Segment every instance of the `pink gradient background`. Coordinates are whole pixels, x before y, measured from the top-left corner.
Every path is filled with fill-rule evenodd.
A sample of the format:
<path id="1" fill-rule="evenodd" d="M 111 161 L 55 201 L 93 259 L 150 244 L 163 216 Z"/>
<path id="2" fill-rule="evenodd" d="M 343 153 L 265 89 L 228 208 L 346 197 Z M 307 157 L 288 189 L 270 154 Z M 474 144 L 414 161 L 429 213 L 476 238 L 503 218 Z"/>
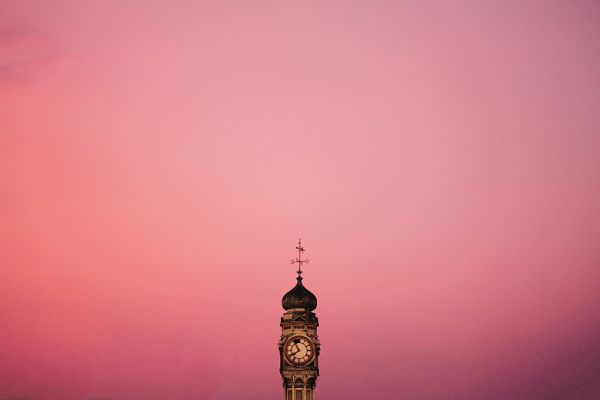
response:
<path id="1" fill-rule="evenodd" d="M 306 268 L 305 283 L 318 297 L 322 352 L 318 399 L 592 400 L 600 398 L 600 5 L 594 1 L 328 2 L 62 1 L 2 0 L 0 8 L 0 400 L 113 399 L 280 399 L 277 346 L 282 295 L 294 285 L 294 268 L 288 264 L 298 237 L 303 237 L 311 263 Z"/>

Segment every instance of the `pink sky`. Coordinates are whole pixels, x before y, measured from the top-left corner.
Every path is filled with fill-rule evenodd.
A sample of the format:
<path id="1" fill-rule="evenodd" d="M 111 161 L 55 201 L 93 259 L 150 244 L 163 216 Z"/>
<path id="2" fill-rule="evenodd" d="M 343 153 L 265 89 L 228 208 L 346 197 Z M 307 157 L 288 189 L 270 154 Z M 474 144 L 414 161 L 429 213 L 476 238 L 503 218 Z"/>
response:
<path id="1" fill-rule="evenodd" d="M 600 3 L 593 1 L 462 1 L 266 2 L 2 0 L 0 8 L 0 400 L 176 400 L 281 399 L 277 346 L 282 295 L 294 285 L 294 267 L 289 265 L 298 237 L 303 237 L 309 259 L 304 284 L 317 295 L 322 349 L 317 399 L 597 400 L 600 394 Z"/>

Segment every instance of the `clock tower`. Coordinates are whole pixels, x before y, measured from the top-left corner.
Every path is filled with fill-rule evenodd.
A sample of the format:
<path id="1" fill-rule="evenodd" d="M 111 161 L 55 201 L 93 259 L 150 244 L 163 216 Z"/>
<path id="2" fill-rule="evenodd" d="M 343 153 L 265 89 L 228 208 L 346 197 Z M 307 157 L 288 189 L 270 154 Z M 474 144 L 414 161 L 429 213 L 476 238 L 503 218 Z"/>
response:
<path id="1" fill-rule="evenodd" d="M 290 263 L 298 265 L 296 285 L 282 297 L 282 305 L 285 311 L 281 319 L 282 334 L 279 342 L 280 364 L 280 373 L 283 380 L 284 400 L 314 400 L 314 392 L 317 378 L 319 374 L 318 359 L 320 348 L 320 344 L 317 333 L 318 320 L 314 312 L 317 306 L 317 297 L 302 284 L 302 266 L 310 260 L 301 258 L 304 250 L 300 240 L 297 247 L 298 257 Z"/>

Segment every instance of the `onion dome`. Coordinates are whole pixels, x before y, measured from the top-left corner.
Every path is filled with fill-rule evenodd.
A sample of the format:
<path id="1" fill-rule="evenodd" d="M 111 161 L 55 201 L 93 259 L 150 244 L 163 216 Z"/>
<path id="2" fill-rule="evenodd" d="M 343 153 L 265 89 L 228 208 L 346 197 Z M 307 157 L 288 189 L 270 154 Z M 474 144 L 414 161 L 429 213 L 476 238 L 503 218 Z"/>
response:
<path id="1" fill-rule="evenodd" d="M 293 288 L 283 296 L 282 301 L 282 305 L 285 310 L 293 309 L 298 308 L 304 309 L 308 311 L 313 311 L 317 306 L 317 299 L 315 295 L 302 285 L 302 278 L 299 272 L 297 279 L 297 283 L 294 288 Z"/>

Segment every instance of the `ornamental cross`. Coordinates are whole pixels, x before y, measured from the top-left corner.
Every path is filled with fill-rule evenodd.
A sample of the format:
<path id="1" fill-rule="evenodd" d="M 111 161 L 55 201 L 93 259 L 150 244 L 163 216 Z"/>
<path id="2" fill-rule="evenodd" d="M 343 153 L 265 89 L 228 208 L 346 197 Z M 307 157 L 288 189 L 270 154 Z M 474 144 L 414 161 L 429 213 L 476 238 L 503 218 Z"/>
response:
<path id="1" fill-rule="evenodd" d="M 295 260 L 293 259 L 291 260 L 291 264 L 298 264 L 298 270 L 297 272 L 299 276 L 303 273 L 302 272 L 301 268 L 303 264 L 308 263 L 309 263 L 309 259 L 302 259 L 302 253 L 306 251 L 305 250 L 301 243 L 301 239 L 299 239 L 298 244 L 299 245 L 295 248 L 298 250 L 298 256 Z"/>

